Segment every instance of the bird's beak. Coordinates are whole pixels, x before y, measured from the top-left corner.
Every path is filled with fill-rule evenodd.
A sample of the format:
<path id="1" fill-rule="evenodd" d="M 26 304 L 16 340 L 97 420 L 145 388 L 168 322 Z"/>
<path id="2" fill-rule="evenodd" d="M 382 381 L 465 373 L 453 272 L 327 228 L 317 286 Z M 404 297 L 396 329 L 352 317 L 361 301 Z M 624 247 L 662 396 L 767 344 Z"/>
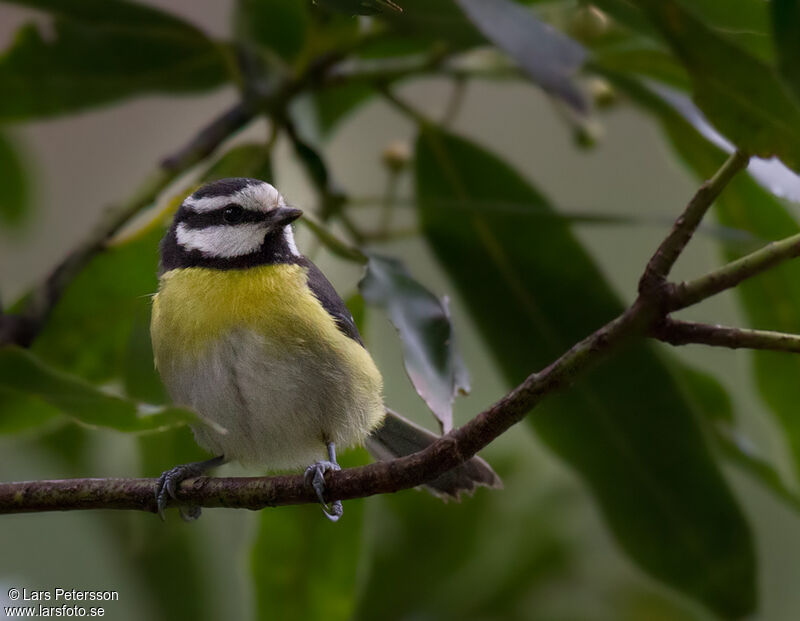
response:
<path id="1" fill-rule="evenodd" d="M 275 227 L 286 225 L 298 219 L 303 213 L 303 211 L 299 209 L 288 207 L 280 207 L 268 213 L 267 219 L 270 224 Z"/>

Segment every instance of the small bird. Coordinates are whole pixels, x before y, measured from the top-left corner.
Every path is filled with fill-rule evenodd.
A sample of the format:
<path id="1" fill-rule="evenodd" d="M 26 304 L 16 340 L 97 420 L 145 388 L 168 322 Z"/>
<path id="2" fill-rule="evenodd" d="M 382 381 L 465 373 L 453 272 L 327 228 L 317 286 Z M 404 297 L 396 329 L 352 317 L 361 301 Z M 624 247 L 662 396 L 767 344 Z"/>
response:
<path id="1" fill-rule="evenodd" d="M 297 250 L 291 225 L 303 212 L 289 205 L 271 184 L 251 178 L 229 178 L 206 184 L 184 200 L 160 245 L 160 282 L 153 300 L 151 334 L 156 366 L 174 403 L 195 410 L 199 421 L 192 426 L 197 443 L 216 456 L 206 461 L 178 466 L 162 473 L 156 492 L 158 509 L 163 518 L 167 502 L 182 480 L 194 477 L 231 460 L 270 471 L 305 467 L 306 482 L 314 489 L 326 515 L 335 522 L 342 514 L 341 501 L 326 503 L 324 474 L 339 469 L 335 450 L 365 444 L 376 459 L 390 459 L 420 451 L 438 436 L 384 408 L 381 375 L 364 345 L 349 310 L 322 272 Z M 425 485 L 436 495 L 453 498 L 480 485 L 499 487 L 501 481 L 486 462 L 476 457 Z M 186 520 L 199 516 L 199 507 L 180 510 Z"/>

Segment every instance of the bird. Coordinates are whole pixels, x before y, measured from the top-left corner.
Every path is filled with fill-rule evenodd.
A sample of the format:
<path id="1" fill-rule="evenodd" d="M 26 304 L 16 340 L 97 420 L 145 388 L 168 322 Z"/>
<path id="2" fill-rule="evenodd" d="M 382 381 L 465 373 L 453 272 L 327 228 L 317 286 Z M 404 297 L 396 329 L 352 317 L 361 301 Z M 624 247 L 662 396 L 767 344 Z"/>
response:
<path id="1" fill-rule="evenodd" d="M 347 306 L 320 269 L 297 249 L 292 224 L 304 212 L 290 205 L 270 182 L 249 178 L 225 178 L 205 184 L 183 200 L 160 244 L 159 287 L 153 298 L 150 330 L 156 368 L 172 401 L 198 414 L 191 426 L 197 443 L 215 457 L 205 461 L 179 465 L 163 472 L 156 485 L 157 508 L 163 519 L 166 506 L 183 480 L 200 476 L 229 460 L 270 472 L 303 468 L 306 483 L 314 489 L 326 516 L 335 522 L 343 513 L 342 502 L 325 500 L 325 473 L 340 469 L 336 451 L 363 444 L 376 459 L 386 460 L 416 452 L 437 440 L 437 435 L 384 407 L 382 375 L 367 350 Z M 429 491 L 444 498 L 455 498 L 480 486 L 499 487 L 500 479 L 485 461 L 477 456 L 425 485 Z M 199 517 L 200 507 L 180 507 L 185 520 Z"/>

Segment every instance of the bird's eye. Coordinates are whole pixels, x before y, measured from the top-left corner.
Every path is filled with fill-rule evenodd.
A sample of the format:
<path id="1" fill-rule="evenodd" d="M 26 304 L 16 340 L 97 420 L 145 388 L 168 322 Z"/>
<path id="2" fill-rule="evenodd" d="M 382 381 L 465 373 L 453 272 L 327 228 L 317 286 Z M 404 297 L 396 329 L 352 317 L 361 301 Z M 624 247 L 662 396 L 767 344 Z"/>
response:
<path id="1" fill-rule="evenodd" d="M 223 218 L 226 223 L 231 224 L 239 223 L 242 219 L 244 214 L 244 209 L 240 206 L 235 204 L 231 204 L 224 209 L 223 214 Z"/>

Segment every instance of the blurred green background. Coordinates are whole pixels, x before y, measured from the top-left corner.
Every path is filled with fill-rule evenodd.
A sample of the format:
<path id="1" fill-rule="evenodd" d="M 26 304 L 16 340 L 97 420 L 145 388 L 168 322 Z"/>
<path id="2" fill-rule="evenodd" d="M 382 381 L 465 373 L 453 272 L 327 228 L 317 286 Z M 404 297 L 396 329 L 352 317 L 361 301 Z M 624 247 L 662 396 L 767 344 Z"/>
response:
<path id="1" fill-rule="evenodd" d="M 643 570 L 622 547 L 583 480 L 524 424 L 516 426 L 481 453 L 504 479 L 504 490 L 482 490 L 460 504 L 444 504 L 417 491 L 347 502 L 343 522 L 330 525 L 313 505 L 246 512 L 208 509 L 197 523 L 184 524 L 173 511 L 165 524 L 150 514 L 103 511 L 2 516 L 0 532 L 0 603 L 10 587 L 112 589 L 121 599 L 106 606 L 111 619 L 539 619 L 543 620 L 712 619 L 717 615 L 775 620 L 793 619 L 800 610 L 800 524 L 796 501 L 784 501 L 717 447 L 705 425 L 717 412 L 696 412 L 702 432 L 752 532 L 757 600 L 753 610 L 724 611 L 742 584 L 724 584 L 716 602 L 691 599 L 692 588 Z M 393 84 L 393 93 L 432 120 L 447 119 L 448 129 L 501 158 L 550 200 L 567 221 L 534 214 L 520 216 L 533 245 L 543 229 L 571 230 L 621 300 L 631 303 L 644 264 L 700 182 L 680 161 L 658 123 L 665 118 L 621 87 L 608 107 L 594 106 L 590 120 L 523 79 L 469 79 L 459 86 L 449 77 L 422 75 Z M 107 207 L 128 198 L 160 161 L 241 96 L 234 79 L 220 84 L 210 82 L 182 95 L 146 87 L 62 112 L 25 113 L 0 104 L 2 131 L 23 163 L 28 189 L 25 214 L 0 225 L 0 293 L 7 308 L 34 286 L 85 236 Z M 156 246 L 146 240 L 133 257 L 104 268 L 96 262 L 52 317 L 55 326 L 34 345 L 34 352 L 53 366 L 148 402 L 160 397 L 146 382 L 139 394 L 107 365 L 111 361 L 129 369 L 148 355 L 145 293 Z M 160 433 L 128 434 L 50 416 L 41 426 L 0 424 L 0 478 L 5 481 L 82 476 L 151 476 L 200 454 L 185 427 Z M 459 346 L 472 378 L 471 395 L 455 399 L 455 424 L 464 423 L 512 387 L 471 300 L 430 247 L 437 237 L 418 234 L 415 196 L 422 190 L 413 162 L 398 176 L 393 221 L 397 239 L 368 242 L 369 249 L 403 259 L 413 276 L 438 296 L 448 296 Z M 319 147 L 335 181 L 353 201 L 347 213 L 365 231 L 378 226 L 389 175 L 382 154 L 399 141 L 414 155 L 417 125 L 378 95 L 372 95 L 323 136 L 315 100 L 302 95 L 290 109 L 295 123 Z M 308 50 L 336 28 L 367 30 L 385 19 L 397 32 L 377 58 L 425 53 L 445 40 L 458 50 L 487 45 L 483 40 L 463 44 L 414 2 L 403 3 L 404 13 L 365 18 L 302 2 L 228 2 L 165 0 L 145 3 L 177 16 L 219 41 L 243 30 L 241 13 L 266 11 L 256 42 L 281 41 L 272 52 L 291 54 L 293 29 L 279 27 L 287 6 L 301 5 L 318 29 L 304 39 Z M 796 403 L 777 386 L 758 388 L 751 353 L 694 346 L 678 349 L 657 348 L 674 370 L 676 358 L 712 375 L 729 396 L 737 430 L 780 475 L 791 495 L 798 492 L 787 421 Z M 683 70 L 654 33 L 635 29 L 582 2 L 536 3 L 537 13 L 593 50 L 596 59 L 625 75 L 656 79 L 690 93 Z M 432 429 L 436 423 L 404 373 L 400 339 L 383 312 L 367 308 L 364 337 L 386 381 L 386 404 Z M 790 227 L 767 232 L 729 215 L 722 211 L 723 230 L 712 222 L 695 238 L 675 269 L 676 280 L 700 275 L 756 242 L 795 232 Z M 318 196 L 286 134 L 278 135 L 271 153 L 274 182 L 290 203 L 312 211 Z M 789 330 L 727 292 L 680 315 L 704 322 Z M 125 229 L 133 233 L 231 146 L 267 140 L 269 124 L 261 118 L 226 142 L 217 154 L 170 185 L 152 208 Z M 303 227 L 298 239 L 345 298 L 356 292 L 363 268 L 332 255 Z M 47 42 L 56 37 L 50 14 L 0 2 L 0 49 L 13 48 L 19 28 L 33 20 Z M 546 307 L 594 300 L 592 283 L 575 281 L 563 290 L 536 290 Z M 767 31 L 752 3 L 739 0 L 731 10 L 743 23 L 721 23 L 714 33 Z M 754 212 L 760 208 L 749 199 L 771 201 L 795 220 L 796 204 L 772 198 L 747 180 L 734 189 Z M 575 254 L 555 250 L 542 270 L 568 274 Z M 581 411 L 566 401 L 576 425 L 569 433 L 591 452 L 593 433 L 580 434 Z M 9 54 L 0 57 L 0 98 L 15 92 L 8 75 Z M 417 11 L 433 25 L 422 36 L 404 29 Z M 638 52 L 640 63 L 612 65 L 608 51 Z M 545 352 L 551 346 L 523 334 L 519 349 Z M 112 269 L 114 286 L 92 290 L 92 278 Z M 792 379 L 792 364 L 783 357 L 772 375 Z M 632 417 L 648 419 L 640 397 L 631 396 Z M 718 17 L 706 1 L 694 9 L 711 24 Z M 785 291 L 783 312 L 800 316 L 790 293 Z M 762 40 L 755 36 L 735 41 L 748 52 Z M 503 323 L 503 301 L 485 300 Z M 349 230 L 334 218 L 330 229 L 347 239 Z M 354 465 L 368 458 L 356 450 L 344 458 Z M 653 554 L 657 555 L 661 525 L 653 525 Z M 223 476 L 245 473 L 231 464 L 217 471 Z M 585 92 L 598 86 L 586 74 L 579 82 Z M 756 296 L 756 304 L 772 309 L 776 299 Z M 59 13 L 59 2 L 30 3 Z M 465 212 L 453 208 L 446 218 L 465 219 Z M 648 65 L 652 49 L 665 56 Z M 8 400 L 0 414 L 14 415 Z M 606 482 L 624 490 L 627 480 Z M 484 184 L 476 174 L 469 188 Z M 778 182 L 795 183 L 788 172 Z"/>

